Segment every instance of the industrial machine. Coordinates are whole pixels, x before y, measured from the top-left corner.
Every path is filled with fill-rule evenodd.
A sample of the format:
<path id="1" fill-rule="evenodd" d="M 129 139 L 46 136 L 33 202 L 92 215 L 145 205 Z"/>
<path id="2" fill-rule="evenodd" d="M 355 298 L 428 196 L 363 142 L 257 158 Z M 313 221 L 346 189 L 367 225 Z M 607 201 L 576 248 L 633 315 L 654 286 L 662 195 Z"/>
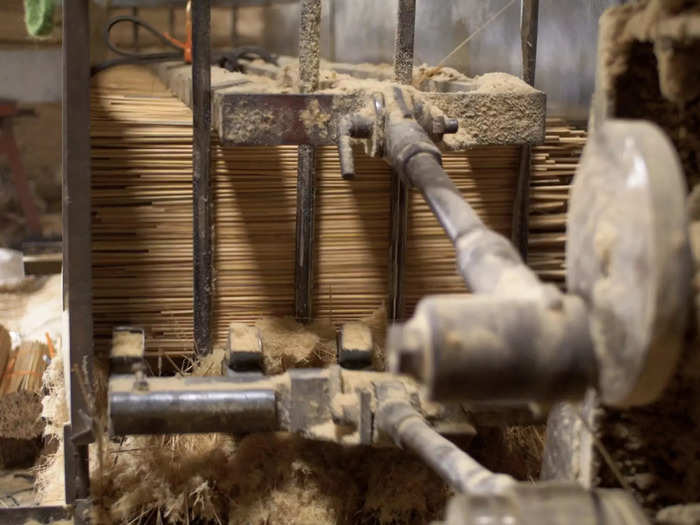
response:
<path id="1" fill-rule="evenodd" d="M 269 378 L 260 373 L 261 341 L 253 327 L 232 326 L 220 378 L 158 378 L 145 375 L 143 332 L 135 327 L 116 327 L 110 360 L 108 421 L 113 435 L 288 430 L 308 438 L 350 445 L 399 446 L 414 451 L 458 492 L 449 505 L 445 523 L 568 523 L 574 515 L 578 522 L 596 524 L 645 523 L 646 517 L 626 492 L 614 490 L 588 490 L 567 480 L 525 484 L 485 469 L 444 436 L 471 433 L 481 411 L 500 410 L 505 421 L 512 410 L 540 407 L 542 412 L 558 401 L 582 400 L 588 391 L 596 391 L 604 404 L 621 407 L 648 403 L 658 396 L 672 374 L 683 345 L 692 267 L 688 239 L 684 181 L 675 149 L 660 130 L 647 122 L 597 119 L 576 176 L 568 219 L 567 292 L 539 281 L 511 241 L 487 228 L 441 167 L 441 150 L 492 144 L 522 144 L 523 167 L 515 207 L 516 244 L 522 246 L 530 146 L 544 140 L 544 94 L 532 88 L 537 37 L 538 1 L 522 1 L 523 80 L 491 89 L 474 79 L 412 84 L 415 0 L 399 0 L 394 70 L 386 73 L 336 63 L 323 67 L 336 72 L 331 83 L 321 73 L 319 53 L 321 0 L 302 0 L 299 60 L 281 57 L 278 64 L 243 59 L 239 73 L 211 65 L 209 0 L 192 3 L 192 66 L 175 60 L 153 66 L 167 86 L 194 111 L 194 349 L 203 355 L 211 350 L 212 274 L 210 158 L 211 129 L 226 146 L 294 144 L 299 146 L 296 239 L 296 316 L 310 319 L 314 226 L 314 155 L 316 146 L 337 144 L 343 178 L 362 177 L 354 168 L 353 146 L 385 160 L 393 169 L 391 276 L 389 295 L 391 318 L 398 321 L 405 247 L 407 187 L 418 189 L 455 246 L 458 268 L 471 294 L 425 297 L 409 320 L 391 326 L 386 340 L 390 373 L 366 371 L 372 352 L 362 325 L 345 324 L 339 337 L 339 364 L 325 369 L 294 369 Z M 71 424 L 65 431 L 68 507 L 23 510 L 38 519 L 70 515 L 79 523 L 87 519 L 89 484 L 87 446 L 94 437 L 94 420 L 75 372 L 91 368 L 90 288 L 89 187 L 87 120 L 88 62 L 84 43 L 87 36 L 86 2 L 67 0 L 63 18 L 73 22 L 64 36 L 66 64 L 65 225 L 65 267 L 71 376 Z M 282 67 L 292 67 L 292 87 L 279 85 Z"/>

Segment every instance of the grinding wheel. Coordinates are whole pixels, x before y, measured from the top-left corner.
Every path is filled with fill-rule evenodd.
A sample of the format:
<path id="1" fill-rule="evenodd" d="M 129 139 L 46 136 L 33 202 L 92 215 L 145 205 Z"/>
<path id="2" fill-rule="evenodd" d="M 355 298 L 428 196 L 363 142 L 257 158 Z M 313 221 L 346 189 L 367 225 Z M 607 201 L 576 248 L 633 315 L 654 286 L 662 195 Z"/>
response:
<path id="1" fill-rule="evenodd" d="M 566 251 L 568 289 L 586 300 L 590 309 L 590 327 L 599 368 L 599 390 L 603 403 L 616 406 L 638 405 L 654 401 L 663 390 L 675 369 L 683 344 L 691 275 L 691 259 L 689 250 L 685 201 L 686 187 L 677 155 L 670 142 L 658 127 L 645 121 L 608 120 L 596 129 L 584 150 L 574 181 L 567 224 L 568 236 Z"/>

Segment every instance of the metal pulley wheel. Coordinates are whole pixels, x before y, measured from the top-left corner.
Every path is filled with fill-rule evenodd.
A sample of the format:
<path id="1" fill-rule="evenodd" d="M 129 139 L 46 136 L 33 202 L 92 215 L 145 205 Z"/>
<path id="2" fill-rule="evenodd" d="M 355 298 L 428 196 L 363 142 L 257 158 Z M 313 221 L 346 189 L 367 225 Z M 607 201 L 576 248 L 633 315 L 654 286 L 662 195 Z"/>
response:
<path id="1" fill-rule="evenodd" d="M 585 299 L 590 310 L 590 328 L 599 367 L 599 392 L 604 403 L 617 406 L 637 405 L 653 401 L 665 387 L 674 370 L 683 345 L 691 276 L 691 260 L 687 233 L 686 186 L 677 154 L 661 129 L 646 121 L 607 120 L 595 129 L 583 153 L 574 181 L 567 223 L 568 230 L 566 252 L 568 290 Z"/>

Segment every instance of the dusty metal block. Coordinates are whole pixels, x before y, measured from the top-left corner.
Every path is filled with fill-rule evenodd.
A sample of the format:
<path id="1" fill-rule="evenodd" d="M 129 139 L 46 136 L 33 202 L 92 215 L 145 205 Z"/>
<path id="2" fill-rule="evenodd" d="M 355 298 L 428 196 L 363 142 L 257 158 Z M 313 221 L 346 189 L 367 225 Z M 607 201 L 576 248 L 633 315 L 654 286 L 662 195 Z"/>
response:
<path id="1" fill-rule="evenodd" d="M 128 326 L 120 326 L 113 329 L 112 344 L 109 357 L 111 373 L 123 374 L 127 374 L 132 372 L 135 365 L 143 363 L 145 352 L 145 334 L 143 328 Z"/>
<path id="2" fill-rule="evenodd" d="M 369 367 L 372 363 L 374 345 L 371 330 L 366 324 L 359 322 L 349 322 L 342 325 L 341 329 L 338 335 L 338 362 L 342 367 L 352 369 L 360 369 Z"/>
<path id="3" fill-rule="evenodd" d="M 343 116 L 357 111 L 364 105 L 365 97 L 358 94 L 305 94 L 249 93 L 233 92 L 223 89 L 214 94 L 214 125 L 224 145 L 272 145 L 295 144 L 328 145 L 337 143 L 339 122 Z"/>
<path id="4" fill-rule="evenodd" d="M 229 324 L 227 354 L 228 367 L 237 372 L 261 371 L 263 362 L 262 343 L 261 337 L 258 328 L 241 323 L 234 322 Z"/>

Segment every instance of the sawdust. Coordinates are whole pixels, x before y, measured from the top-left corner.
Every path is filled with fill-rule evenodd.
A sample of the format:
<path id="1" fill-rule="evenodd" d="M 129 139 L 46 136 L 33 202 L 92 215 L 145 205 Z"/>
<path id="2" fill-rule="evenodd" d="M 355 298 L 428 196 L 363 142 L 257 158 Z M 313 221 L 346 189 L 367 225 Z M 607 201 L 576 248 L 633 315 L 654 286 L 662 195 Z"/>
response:
<path id="1" fill-rule="evenodd" d="M 142 355 L 144 345 L 143 334 L 124 331 L 115 331 L 112 340 L 112 348 L 111 352 L 113 356 L 128 357 Z"/>
<path id="2" fill-rule="evenodd" d="M 181 523 L 196 519 L 232 524 L 295 523 L 299 524 L 376 523 L 424 523 L 440 516 L 448 493 L 444 484 L 416 459 L 394 449 L 344 448 L 335 444 L 306 441 L 290 434 L 254 434 L 239 438 L 218 434 L 192 436 L 130 437 L 119 443 L 109 443 L 105 451 L 103 478 L 93 480 L 96 522 L 122 522 L 139 517 L 155 519 L 159 515 L 169 523 Z"/>
<path id="3" fill-rule="evenodd" d="M 61 351 L 57 349 L 58 353 L 51 361 L 44 372 L 43 382 L 46 393 L 42 401 L 42 408 L 41 417 L 45 420 L 44 437 L 47 447 L 57 447 L 54 451 L 45 455 L 41 460 L 36 469 L 36 478 L 35 489 L 38 502 L 43 505 L 62 505 L 65 501 L 64 472 L 63 426 L 69 421 L 69 415 L 65 389 L 64 374 L 64 364 Z"/>
<path id="4" fill-rule="evenodd" d="M 279 374 L 290 368 L 321 367 L 335 362 L 337 351 L 335 326 L 327 320 L 317 320 L 307 325 L 298 323 L 292 318 L 264 318 L 256 321 L 255 325 L 260 331 L 263 348 L 263 362 L 264 370 L 267 375 Z"/>

